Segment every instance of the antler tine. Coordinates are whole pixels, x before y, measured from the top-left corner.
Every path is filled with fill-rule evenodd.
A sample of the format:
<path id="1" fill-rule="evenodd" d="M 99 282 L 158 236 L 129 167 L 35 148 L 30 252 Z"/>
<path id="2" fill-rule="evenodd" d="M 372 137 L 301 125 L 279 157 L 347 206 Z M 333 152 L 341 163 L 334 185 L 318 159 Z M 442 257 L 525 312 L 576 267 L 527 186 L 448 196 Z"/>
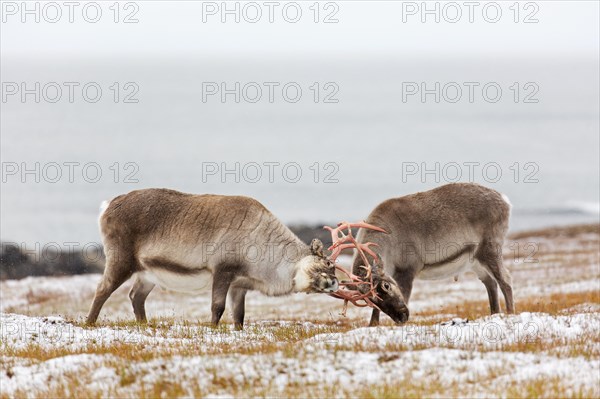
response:
<path id="1" fill-rule="evenodd" d="M 348 240 L 348 236 L 343 232 L 344 227 L 341 222 L 336 228 L 332 228 L 328 226 L 324 226 L 324 229 L 330 231 L 332 240 L 332 245 L 327 249 L 333 252 L 329 257 L 332 261 L 336 261 L 343 248 L 337 248 L 342 244 Z M 350 235 L 352 230 L 349 230 Z"/>
<path id="2" fill-rule="evenodd" d="M 359 248 L 378 261 L 378 255 L 374 251 L 370 249 L 370 246 L 380 246 L 376 243 L 369 242 L 365 243 L 352 242 L 350 239 L 350 236 L 346 236 L 346 241 L 351 241 L 350 243 L 343 243 L 340 241 L 334 245 L 330 246 L 328 249 L 332 251 L 330 258 L 336 259 L 340 254 L 342 250 L 350 248 Z"/>
<path id="3" fill-rule="evenodd" d="M 359 277 L 348 271 L 344 268 L 338 265 L 335 266 L 335 267 L 337 271 L 339 271 L 347 276 L 353 281 L 357 281 L 362 282 L 362 279 Z"/>
<path id="4" fill-rule="evenodd" d="M 362 268 L 366 270 L 366 275 L 365 277 L 370 279 L 371 281 L 372 279 L 372 268 L 369 264 L 368 266 L 359 266 Z"/>
<path id="5" fill-rule="evenodd" d="M 328 226 L 324 226 L 323 228 L 329 231 L 330 231 L 332 239 L 332 246 L 334 245 L 341 240 L 345 239 L 346 235 L 344 234 L 343 230 L 345 227 L 346 222 L 341 222 L 343 223 L 338 223 L 337 227 L 333 228 Z M 340 236 L 341 233 L 341 238 Z"/>
<path id="6" fill-rule="evenodd" d="M 377 226 L 367 223 L 364 221 L 360 222 L 354 223 L 345 222 L 342 222 L 338 223 L 338 228 L 345 226 L 345 228 L 362 228 L 369 229 L 385 233 L 387 234 L 387 231 Z"/>
<path id="7" fill-rule="evenodd" d="M 337 227 L 333 228 L 328 226 L 324 226 L 324 229 L 330 231 L 332 239 L 332 246 L 333 246 L 340 241 L 344 242 L 348 236 L 343 232 L 344 228 L 348 230 L 348 235 L 352 237 L 352 228 L 362 228 L 369 229 L 381 232 L 388 234 L 388 232 L 380 227 L 369 224 L 363 221 L 363 222 L 354 223 L 344 222 L 338 223 Z"/>
<path id="8" fill-rule="evenodd" d="M 334 293 L 329 294 L 330 296 L 342 299 L 346 302 L 350 302 L 354 305 L 358 307 L 367 307 L 367 306 L 378 309 L 380 308 L 372 302 L 370 298 L 377 298 L 376 294 L 372 294 L 372 290 L 364 294 L 346 292 L 342 291 L 338 291 Z M 360 301 L 364 301 L 364 304 L 359 302 Z"/>

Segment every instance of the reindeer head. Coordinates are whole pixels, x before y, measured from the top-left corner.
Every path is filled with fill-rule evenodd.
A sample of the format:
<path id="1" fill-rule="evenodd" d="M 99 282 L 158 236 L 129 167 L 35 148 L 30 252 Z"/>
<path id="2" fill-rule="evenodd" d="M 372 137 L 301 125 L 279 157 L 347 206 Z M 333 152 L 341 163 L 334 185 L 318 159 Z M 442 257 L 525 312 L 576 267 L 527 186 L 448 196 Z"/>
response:
<path id="1" fill-rule="evenodd" d="M 373 266 L 360 266 L 360 269 L 366 272 L 359 272 L 359 278 L 367 283 L 357 284 L 357 289 L 361 294 L 366 296 L 370 302 L 365 302 L 370 306 L 377 308 L 389 316 L 396 323 L 405 323 L 409 317 L 409 311 L 406 305 L 402 294 L 395 280 L 386 274 L 376 258 Z"/>
<path id="2" fill-rule="evenodd" d="M 296 291 L 310 293 L 332 293 L 337 291 L 339 287 L 339 283 L 335 273 L 336 269 L 334 263 L 327 258 L 323 252 L 323 245 L 321 241 L 317 239 L 313 239 L 310 246 L 311 254 L 302 258 L 298 263 L 298 268 L 294 280 Z"/>
<path id="3" fill-rule="evenodd" d="M 361 223 L 340 223 L 336 229 L 325 226 L 331 232 L 333 244 L 329 249 L 333 251 L 330 258 L 334 262 L 344 248 L 356 248 L 360 260 L 362 260 L 363 265 L 359 267 L 360 272 L 358 276 L 347 271 L 340 266 L 336 266 L 337 270 L 347 275 L 351 281 L 339 283 L 349 290 L 340 290 L 330 295 L 345 300 L 343 314 L 345 314 L 348 301 L 359 307 L 369 306 L 381 310 L 393 319 L 397 323 L 403 323 L 408 320 L 409 312 L 397 283 L 391 277 L 387 276 L 379 261 L 379 256 L 369 247 L 378 245 L 373 243 L 358 243 L 353 237 L 351 228 L 355 227 L 371 229 L 385 233 L 381 228 L 363 222 Z M 366 254 L 370 255 L 373 259 L 373 266 L 368 260 Z M 347 233 L 342 232 L 347 228 Z"/>

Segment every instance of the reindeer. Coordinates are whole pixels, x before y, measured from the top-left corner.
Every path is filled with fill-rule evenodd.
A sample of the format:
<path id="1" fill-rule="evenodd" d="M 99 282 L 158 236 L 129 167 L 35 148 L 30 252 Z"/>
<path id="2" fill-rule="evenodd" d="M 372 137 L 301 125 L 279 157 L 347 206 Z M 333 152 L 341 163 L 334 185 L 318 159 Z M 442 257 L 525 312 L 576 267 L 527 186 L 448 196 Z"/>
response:
<path id="1" fill-rule="evenodd" d="M 146 322 L 145 299 L 156 285 L 175 291 L 197 293 L 204 285 L 206 273 L 212 274 L 212 323 L 217 326 L 224 311 L 228 291 L 233 305 L 234 328 L 242 330 L 245 311 L 245 297 L 248 290 L 257 290 L 269 296 L 279 296 L 297 292 L 316 293 L 333 293 L 339 288 L 334 265 L 324 254 L 322 241 L 315 239 L 307 246 L 258 201 L 244 196 L 194 195 L 166 189 L 142 189 L 119 196 L 104 204 L 99 219 L 99 223 L 106 256 L 106 265 L 87 318 L 87 324 L 95 324 L 104 303 L 115 290 L 135 274 L 135 281 L 129 294 L 137 322 Z"/>
<path id="2" fill-rule="evenodd" d="M 381 258 L 386 271 L 392 275 L 400 290 L 407 306 L 410 299 L 414 279 L 437 280 L 453 277 L 457 280 L 459 275 L 468 270 L 474 271 L 486 288 L 492 314 L 500 312 L 498 297 L 498 285 L 502 291 L 508 313 L 514 313 L 513 297 L 510 274 L 503 264 L 502 247 L 507 230 L 511 205 L 507 197 L 494 190 L 472 183 L 456 183 L 442 186 L 432 190 L 387 200 L 377 206 L 369 215 L 366 222 L 380 227 L 391 234 L 381 234 L 369 229 L 360 229 L 356 239 L 360 243 L 370 242 L 381 247 Z M 365 261 L 358 254 L 353 261 L 353 273 L 359 273 Z M 379 324 L 380 310 L 374 307 L 370 323 L 371 327 Z"/>

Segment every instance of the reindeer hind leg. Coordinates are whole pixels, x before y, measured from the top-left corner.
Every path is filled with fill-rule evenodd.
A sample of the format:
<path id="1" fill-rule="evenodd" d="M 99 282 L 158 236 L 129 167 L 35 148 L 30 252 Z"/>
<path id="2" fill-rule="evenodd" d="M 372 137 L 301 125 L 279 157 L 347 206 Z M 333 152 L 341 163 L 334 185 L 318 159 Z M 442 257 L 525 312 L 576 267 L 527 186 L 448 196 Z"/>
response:
<path id="1" fill-rule="evenodd" d="M 477 250 L 475 257 L 497 283 L 504 296 L 507 313 L 514 313 L 514 307 L 512 285 L 512 280 L 509 272 L 504 265 L 501 251 L 502 247 L 502 243 L 494 242 L 490 240 L 486 240 L 481 243 Z M 493 305 L 490 299 L 490 305 Z"/>
<path id="2" fill-rule="evenodd" d="M 86 320 L 87 324 L 92 325 L 96 322 L 102 307 L 111 294 L 127 280 L 131 277 L 135 269 L 135 262 L 133 257 L 125 259 L 119 259 L 118 253 L 126 253 L 116 250 L 107 250 L 107 253 L 105 269 L 101 280 L 97 287 L 93 302 Z"/>
<path id="3" fill-rule="evenodd" d="M 131 301 L 136 319 L 139 322 L 146 322 L 145 302 L 147 297 L 155 286 L 155 285 L 138 274 L 129 294 L 129 297 Z"/>
<path id="4" fill-rule="evenodd" d="M 487 271 L 483 266 L 479 265 L 475 268 L 475 272 L 480 280 L 484 285 L 488 294 L 488 296 L 490 307 L 490 313 L 495 314 L 500 312 L 500 309 L 498 295 L 498 285 L 496 281 Z"/>

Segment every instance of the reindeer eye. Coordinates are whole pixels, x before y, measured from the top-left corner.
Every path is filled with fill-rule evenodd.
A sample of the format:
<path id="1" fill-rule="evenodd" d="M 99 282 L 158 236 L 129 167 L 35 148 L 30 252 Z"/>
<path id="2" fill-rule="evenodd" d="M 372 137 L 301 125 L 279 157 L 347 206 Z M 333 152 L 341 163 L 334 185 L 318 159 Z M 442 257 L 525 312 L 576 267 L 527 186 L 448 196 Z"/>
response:
<path id="1" fill-rule="evenodd" d="M 382 286 L 384 290 L 389 291 L 391 287 L 389 283 L 387 282 L 383 282 Z"/>

